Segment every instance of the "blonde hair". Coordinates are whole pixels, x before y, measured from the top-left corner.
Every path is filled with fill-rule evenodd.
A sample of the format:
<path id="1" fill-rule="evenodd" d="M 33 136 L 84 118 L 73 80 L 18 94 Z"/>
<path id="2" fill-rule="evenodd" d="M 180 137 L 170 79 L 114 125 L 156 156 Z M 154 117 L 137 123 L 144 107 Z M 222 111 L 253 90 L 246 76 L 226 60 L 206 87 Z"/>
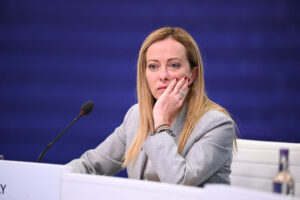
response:
<path id="1" fill-rule="evenodd" d="M 154 106 L 155 100 L 152 95 L 145 76 L 146 64 L 146 53 L 149 47 L 154 43 L 165 39 L 169 37 L 181 43 L 186 49 L 186 55 L 191 68 L 198 67 L 197 75 L 190 88 L 189 93 L 186 98 L 186 102 L 188 102 L 188 109 L 185 123 L 180 136 L 178 147 L 178 153 L 181 153 L 192 131 L 201 117 L 209 110 L 217 110 L 224 113 L 231 118 L 228 112 L 223 108 L 209 99 L 205 92 L 203 67 L 201 55 L 198 47 L 191 35 L 181 28 L 175 27 L 163 27 L 153 32 L 145 39 L 139 52 L 137 67 L 137 92 L 140 118 L 139 127 L 137 134 L 126 154 L 123 164 L 124 167 L 129 164 L 133 163 L 137 157 L 143 144 L 147 137 L 149 132 L 154 130 L 152 110 Z"/>

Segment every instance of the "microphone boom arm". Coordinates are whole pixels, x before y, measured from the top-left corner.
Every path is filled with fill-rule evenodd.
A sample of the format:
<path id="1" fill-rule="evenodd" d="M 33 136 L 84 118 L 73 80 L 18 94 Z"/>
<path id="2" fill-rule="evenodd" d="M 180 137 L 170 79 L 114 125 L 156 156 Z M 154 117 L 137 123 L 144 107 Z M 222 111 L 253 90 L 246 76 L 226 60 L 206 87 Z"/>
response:
<path id="1" fill-rule="evenodd" d="M 40 161 L 43 156 L 60 137 L 75 123 L 78 119 L 84 115 L 83 111 L 82 113 L 81 111 L 80 114 L 65 128 L 54 140 L 49 143 L 46 147 L 40 154 L 37 160 L 37 162 L 41 162 Z"/>

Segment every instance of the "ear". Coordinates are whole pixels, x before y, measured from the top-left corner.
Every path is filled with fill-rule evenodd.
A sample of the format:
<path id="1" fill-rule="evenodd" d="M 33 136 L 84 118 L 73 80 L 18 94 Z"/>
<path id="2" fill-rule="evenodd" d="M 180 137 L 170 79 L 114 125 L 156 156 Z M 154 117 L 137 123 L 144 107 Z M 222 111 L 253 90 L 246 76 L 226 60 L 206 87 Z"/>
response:
<path id="1" fill-rule="evenodd" d="M 192 68 L 191 72 L 192 74 L 191 79 L 191 83 L 195 80 L 198 74 L 198 66 L 196 66 Z"/>

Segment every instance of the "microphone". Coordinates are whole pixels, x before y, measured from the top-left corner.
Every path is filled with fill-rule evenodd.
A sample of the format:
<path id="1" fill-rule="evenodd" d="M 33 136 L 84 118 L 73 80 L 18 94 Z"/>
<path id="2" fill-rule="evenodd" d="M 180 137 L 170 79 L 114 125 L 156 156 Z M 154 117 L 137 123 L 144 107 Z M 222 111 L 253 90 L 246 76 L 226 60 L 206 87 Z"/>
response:
<path id="1" fill-rule="evenodd" d="M 87 101 L 81 106 L 79 115 L 60 133 L 53 141 L 49 143 L 45 149 L 41 152 L 37 160 L 37 162 L 40 162 L 41 159 L 47 150 L 51 148 L 51 147 L 66 131 L 78 120 L 83 116 L 88 115 L 92 110 L 94 106 L 94 103 L 91 101 Z"/>

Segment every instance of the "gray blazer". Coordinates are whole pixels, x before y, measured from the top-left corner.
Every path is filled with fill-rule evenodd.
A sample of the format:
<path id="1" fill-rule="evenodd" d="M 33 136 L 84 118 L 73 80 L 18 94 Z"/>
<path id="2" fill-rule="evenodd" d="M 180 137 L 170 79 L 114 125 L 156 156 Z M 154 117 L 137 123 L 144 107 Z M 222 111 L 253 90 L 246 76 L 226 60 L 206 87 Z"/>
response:
<path id="1" fill-rule="evenodd" d="M 166 132 L 162 132 L 153 136 L 149 136 L 143 144 L 142 149 L 135 162 L 127 167 L 128 178 L 141 179 L 145 167 L 146 157 L 150 160 L 161 182 L 180 184 L 201 186 L 207 183 L 221 183 L 230 184 L 230 179 L 233 145 L 233 141 L 235 130 L 233 121 L 221 112 L 212 110 L 207 112 L 199 121 L 190 136 L 181 154 L 177 152 L 177 142 L 186 118 L 187 106 L 185 105 L 181 110 L 172 124 L 171 128 L 176 135 L 175 139 Z M 129 109 L 122 124 L 103 142 L 97 147 L 84 153 L 81 157 L 68 163 L 72 168 L 74 172 L 95 174 L 108 175 L 113 175 L 122 169 L 122 160 L 126 151 L 130 146 L 137 132 L 139 124 L 139 107 L 137 103 Z"/>

